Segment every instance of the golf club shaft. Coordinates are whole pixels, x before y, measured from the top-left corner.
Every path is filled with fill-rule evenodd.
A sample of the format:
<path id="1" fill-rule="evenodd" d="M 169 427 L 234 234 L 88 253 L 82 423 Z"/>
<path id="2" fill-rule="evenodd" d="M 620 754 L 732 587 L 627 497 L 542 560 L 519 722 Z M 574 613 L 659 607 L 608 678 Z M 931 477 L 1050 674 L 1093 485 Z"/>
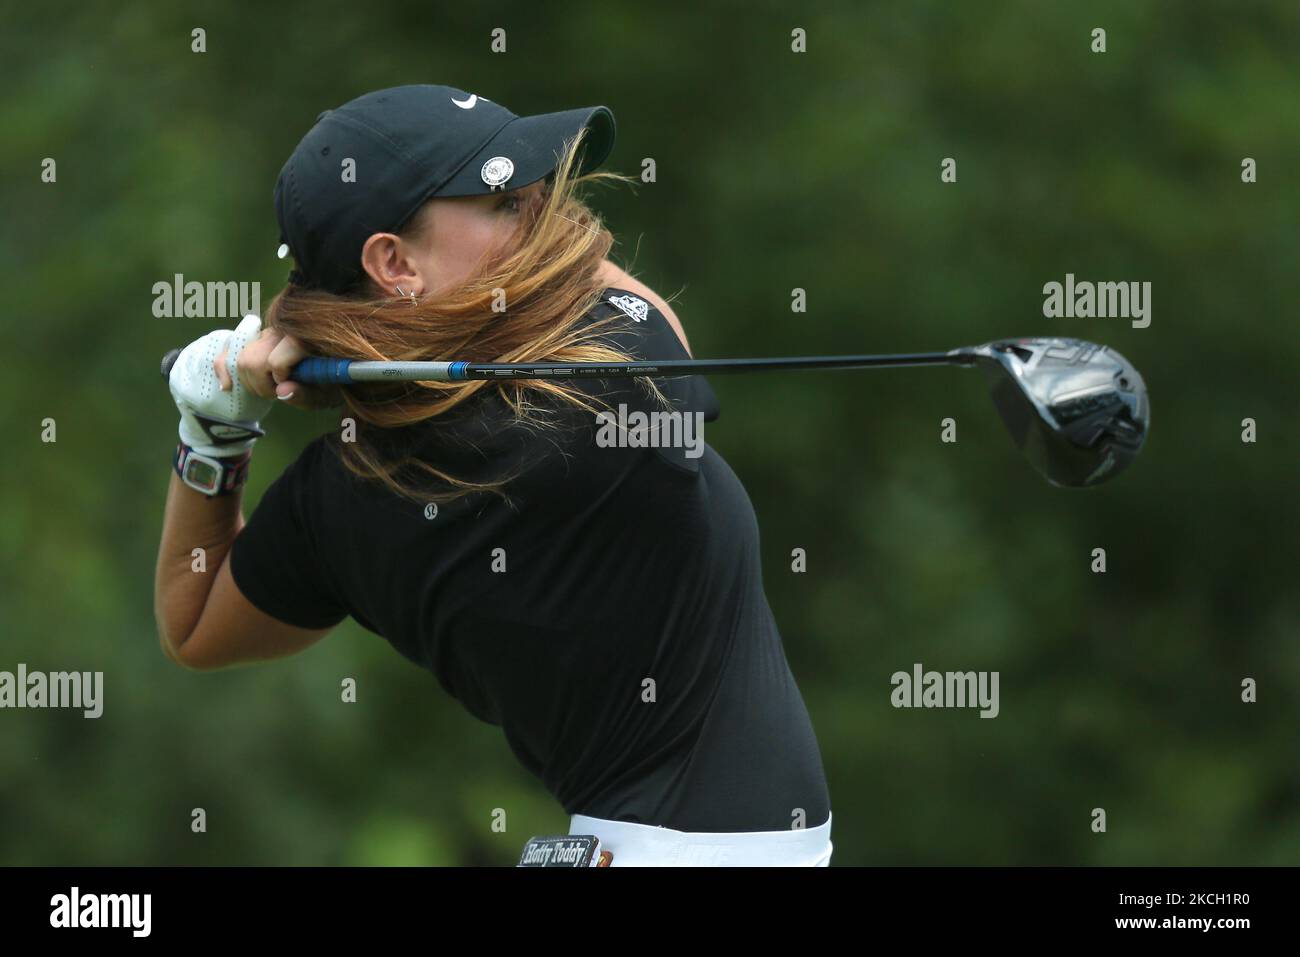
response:
<path id="1" fill-rule="evenodd" d="M 767 371 L 949 365 L 969 365 L 975 360 L 961 349 L 950 352 L 878 355 L 823 356 L 744 359 L 637 361 L 609 363 L 569 363 L 545 361 L 516 363 L 430 362 L 399 362 L 314 358 L 304 360 L 293 369 L 292 380 L 305 384 L 346 384 L 382 381 L 429 381 L 454 382 L 474 380 L 599 378 L 654 377 Z"/>

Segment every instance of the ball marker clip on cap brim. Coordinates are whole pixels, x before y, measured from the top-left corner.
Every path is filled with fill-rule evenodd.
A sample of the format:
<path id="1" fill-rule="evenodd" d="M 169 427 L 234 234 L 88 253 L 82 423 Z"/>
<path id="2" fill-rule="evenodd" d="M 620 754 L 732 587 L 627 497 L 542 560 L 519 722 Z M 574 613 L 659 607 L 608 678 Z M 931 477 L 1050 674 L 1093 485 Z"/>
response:
<path id="1" fill-rule="evenodd" d="M 308 358 L 295 367 L 291 378 L 304 385 L 405 381 L 544 380 L 591 378 L 665 377 L 746 372 L 952 365 L 984 368 L 993 402 L 1014 443 L 1049 482 L 1060 487 L 1079 488 L 1100 484 L 1123 472 L 1141 452 L 1149 427 L 1149 403 L 1143 379 L 1130 362 L 1110 348 L 1076 339 L 1049 337 L 998 340 L 984 345 L 931 353 L 699 360 L 636 361 L 617 363 L 476 363 L 463 361 L 399 362 L 361 361 L 333 358 Z M 179 350 L 173 350 L 163 358 L 162 373 L 166 378 Z"/>

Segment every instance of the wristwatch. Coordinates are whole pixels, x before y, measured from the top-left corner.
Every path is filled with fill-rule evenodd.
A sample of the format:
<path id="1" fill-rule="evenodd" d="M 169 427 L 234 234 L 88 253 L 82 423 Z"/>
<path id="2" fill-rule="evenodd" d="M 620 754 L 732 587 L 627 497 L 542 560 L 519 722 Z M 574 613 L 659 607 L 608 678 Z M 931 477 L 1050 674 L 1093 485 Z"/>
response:
<path id="1" fill-rule="evenodd" d="M 251 458 L 251 450 L 236 458 L 217 458 L 202 454 L 182 442 L 177 446 L 174 458 L 174 469 L 179 478 L 188 486 L 208 496 L 215 496 L 227 494 L 243 486 L 247 480 Z"/>

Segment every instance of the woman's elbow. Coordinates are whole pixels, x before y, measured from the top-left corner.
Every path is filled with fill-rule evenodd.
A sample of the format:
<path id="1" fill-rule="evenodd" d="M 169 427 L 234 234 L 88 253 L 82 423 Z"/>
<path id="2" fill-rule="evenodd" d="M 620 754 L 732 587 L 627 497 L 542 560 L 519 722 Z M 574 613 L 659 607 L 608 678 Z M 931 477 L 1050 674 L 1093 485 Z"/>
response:
<path id="1" fill-rule="evenodd" d="M 196 660 L 193 655 L 186 652 L 186 638 L 175 639 L 170 633 L 164 622 L 158 621 L 158 633 L 161 651 L 166 658 L 177 666 L 189 671 L 204 671 L 215 670 L 212 666 Z"/>

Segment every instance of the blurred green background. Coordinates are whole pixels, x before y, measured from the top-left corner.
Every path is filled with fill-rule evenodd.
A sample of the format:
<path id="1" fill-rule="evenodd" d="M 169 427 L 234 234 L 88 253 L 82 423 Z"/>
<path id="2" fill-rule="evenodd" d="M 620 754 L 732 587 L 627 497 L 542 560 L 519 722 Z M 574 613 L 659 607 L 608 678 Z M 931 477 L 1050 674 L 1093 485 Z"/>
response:
<path id="1" fill-rule="evenodd" d="M 835 864 L 1280 864 L 1300 861 L 1296 418 L 1300 7 L 1294 3 L 892 4 L 589 4 L 246 5 L 7 5 L 0 50 L 4 444 L 0 504 L 0 670 L 103 670 L 106 713 L 0 711 L 0 864 L 513 864 L 527 835 L 564 830 L 567 819 L 492 728 L 467 716 L 425 675 L 352 622 L 298 659 L 218 674 L 188 674 L 163 659 L 152 621 L 152 576 L 177 415 L 156 369 L 161 352 L 208 331 L 211 321 L 152 317 L 154 282 L 187 279 L 261 281 L 265 305 L 285 278 L 270 195 L 279 166 L 319 112 L 369 90 L 413 81 L 453 84 L 529 114 L 600 103 L 615 110 L 620 134 L 610 167 L 633 175 L 653 156 L 659 182 L 592 196 L 620 243 L 614 256 L 674 302 L 699 357 L 945 349 L 1011 335 L 1066 334 L 1113 344 L 1146 375 L 1154 424 L 1144 457 L 1115 483 L 1079 494 L 1047 487 L 1009 445 L 976 375 L 946 369 L 714 378 L 724 414 L 706 435 L 746 483 L 761 522 L 767 590 L 821 742 L 833 800 Z M 1001 672 L 1001 716 L 891 708 L 889 676 L 913 665 Z M 1041 287 L 1069 272 L 1088 280 L 1151 281 L 1153 323 L 1142 331 L 1119 319 L 1044 319 Z M 328 420 L 283 409 L 259 448 L 246 507 Z M 339 704 L 341 678 L 359 680 L 359 703 Z M 959 443 L 940 444 L 939 421 L 957 418 Z M 942 158 L 958 160 L 958 183 L 939 183 Z M 1259 703 L 1240 703 L 1242 679 L 1259 681 Z M 1108 53 L 1089 52 L 1092 28 L 1108 30 Z M 190 833 L 193 807 L 207 809 L 208 834 Z M 1109 572 L 1089 572 L 1093 548 L 1107 548 Z M 1258 161 L 1259 183 L 1240 182 L 1242 158 Z M 790 52 L 792 28 L 808 30 L 808 53 Z M 57 159 L 58 183 L 40 182 L 42 158 Z M 808 573 L 790 572 L 794 547 L 808 549 Z M 192 28 L 207 30 L 207 53 L 190 53 Z M 793 288 L 808 290 L 808 312 L 790 312 Z M 1258 444 L 1239 439 L 1245 417 L 1258 420 Z M 1092 808 L 1108 811 L 1106 834 L 1089 830 Z M 39 441 L 44 418 L 57 420 L 58 443 Z M 495 27 L 506 29 L 507 53 L 489 52 Z M 495 808 L 507 811 L 507 833 L 491 830 Z"/>

